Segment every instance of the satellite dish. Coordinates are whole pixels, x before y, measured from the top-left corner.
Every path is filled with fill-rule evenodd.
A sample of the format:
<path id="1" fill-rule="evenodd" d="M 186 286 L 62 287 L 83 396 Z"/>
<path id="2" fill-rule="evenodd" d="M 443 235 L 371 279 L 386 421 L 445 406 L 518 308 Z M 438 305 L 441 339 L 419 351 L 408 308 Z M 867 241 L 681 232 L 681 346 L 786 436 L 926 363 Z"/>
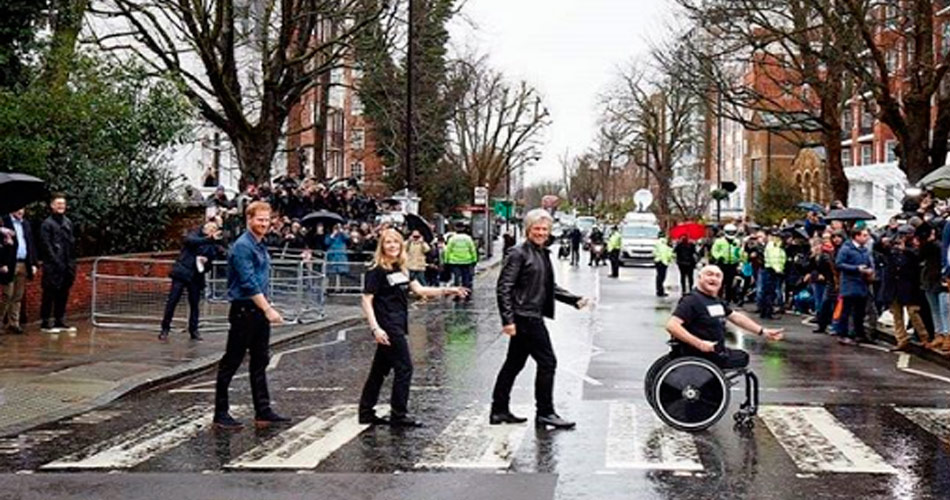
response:
<path id="1" fill-rule="evenodd" d="M 652 192 L 646 189 L 640 189 L 635 192 L 634 197 L 634 201 L 637 211 L 641 212 L 645 212 L 647 210 L 654 200 Z"/>

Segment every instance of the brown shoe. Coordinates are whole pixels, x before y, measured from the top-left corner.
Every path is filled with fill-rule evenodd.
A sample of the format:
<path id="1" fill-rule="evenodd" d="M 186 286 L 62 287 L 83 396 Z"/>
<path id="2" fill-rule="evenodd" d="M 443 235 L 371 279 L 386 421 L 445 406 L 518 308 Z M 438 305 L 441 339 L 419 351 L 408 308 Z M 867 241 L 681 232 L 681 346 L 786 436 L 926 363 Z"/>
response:
<path id="1" fill-rule="evenodd" d="M 908 351 L 909 347 L 909 342 L 905 341 L 901 342 L 899 342 L 896 346 L 890 349 L 890 352 L 904 352 Z"/>

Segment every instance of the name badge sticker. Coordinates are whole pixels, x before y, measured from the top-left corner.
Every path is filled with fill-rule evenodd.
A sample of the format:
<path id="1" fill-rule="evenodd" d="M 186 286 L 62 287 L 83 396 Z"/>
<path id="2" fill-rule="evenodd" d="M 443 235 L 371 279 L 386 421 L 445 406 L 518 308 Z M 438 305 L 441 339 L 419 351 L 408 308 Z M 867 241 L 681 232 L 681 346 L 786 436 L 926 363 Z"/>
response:
<path id="1" fill-rule="evenodd" d="M 390 286 L 396 286 L 405 285 L 409 283 L 409 278 L 406 274 L 402 273 L 392 273 L 387 275 L 387 279 Z"/>
<path id="2" fill-rule="evenodd" d="M 725 316 L 725 312 L 724 307 L 720 304 L 716 304 L 707 306 L 707 310 L 710 316 L 715 318 L 716 317 L 720 317 Z"/>

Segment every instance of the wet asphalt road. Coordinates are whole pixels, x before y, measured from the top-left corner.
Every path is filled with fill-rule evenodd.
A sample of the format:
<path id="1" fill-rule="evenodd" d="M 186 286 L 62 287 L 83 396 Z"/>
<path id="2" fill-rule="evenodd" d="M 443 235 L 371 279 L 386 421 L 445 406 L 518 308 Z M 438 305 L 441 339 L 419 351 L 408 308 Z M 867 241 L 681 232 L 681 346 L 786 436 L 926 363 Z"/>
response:
<path id="1" fill-rule="evenodd" d="M 294 417 L 293 427 L 223 433 L 208 431 L 214 376 L 206 375 L 124 399 L 91 413 L 0 440 L 0 498 L 445 498 L 608 499 L 619 498 L 944 498 L 950 497 L 950 373 L 938 367 L 869 347 L 845 347 L 814 333 L 794 315 L 777 322 L 789 328 L 787 341 L 767 344 L 752 335 L 734 334 L 729 343 L 748 350 L 762 383 L 762 411 L 751 433 L 734 431 L 730 412 L 711 430 L 691 435 L 674 432 L 657 421 L 643 398 L 643 376 L 650 363 L 666 351 L 664 325 L 679 294 L 673 285 L 669 299 L 653 297 L 653 269 L 623 268 L 620 280 L 608 279 L 606 268 L 572 267 L 556 262 L 559 285 L 598 300 L 592 312 L 559 307 L 556 320 L 548 323 L 558 360 L 555 401 L 561 414 L 579 423 L 574 431 L 542 431 L 530 426 L 486 426 L 491 387 L 507 348 L 494 304 L 494 273 L 480 278 L 472 304 L 438 302 L 412 307 L 410 340 L 415 366 L 410 410 L 427 425 L 420 429 L 365 428 L 354 423 L 354 408 L 375 347 L 365 327 L 324 334 L 274 353 L 268 378 L 276 410 Z M 511 397 L 517 413 L 532 417 L 533 362 L 529 362 Z M 250 405 L 247 379 L 239 376 L 232 385 L 232 405 Z M 248 421 L 250 410 L 237 408 L 234 413 Z M 734 387 L 733 410 L 743 393 Z"/>

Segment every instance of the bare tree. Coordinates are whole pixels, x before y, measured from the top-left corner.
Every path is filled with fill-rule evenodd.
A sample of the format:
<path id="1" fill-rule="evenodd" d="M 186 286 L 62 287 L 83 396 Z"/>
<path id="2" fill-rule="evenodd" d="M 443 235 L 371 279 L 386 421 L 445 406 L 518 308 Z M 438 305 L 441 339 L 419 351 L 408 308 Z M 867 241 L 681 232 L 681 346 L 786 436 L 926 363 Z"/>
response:
<path id="1" fill-rule="evenodd" d="M 723 118 L 739 122 L 748 130 L 768 130 L 802 147 L 812 144 L 809 132 L 819 132 L 826 151 L 826 163 L 830 185 L 835 198 L 846 202 L 849 188 L 841 160 L 841 117 L 847 90 L 841 75 L 845 71 L 842 55 L 851 53 L 855 41 L 850 29 L 842 31 L 822 21 L 818 8 L 824 8 L 834 0 L 676 0 L 688 12 L 694 28 L 680 40 L 679 50 L 657 52 L 672 74 L 685 76 L 697 90 L 707 92 L 722 103 L 712 108 Z"/>
<path id="2" fill-rule="evenodd" d="M 865 107 L 892 130 L 899 142 L 898 156 L 900 165 L 913 184 L 932 170 L 945 165 L 950 134 L 950 89 L 947 84 L 947 73 L 950 68 L 950 50 L 942 49 L 938 51 L 935 45 L 935 12 L 944 7 L 946 2 L 930 0 L 802 0 L 815 10 L 829 29 L 842 33 L 852 33 L 857 42 L 850 51 L 840 54 L 840 61 L 855 80 L 854 97 L 862 100 Z M 907 62 L 901 67 L 898 62 L 902 59 Z"/>
<path id="3" fill-rule="evenodd" d="M 110 28 L 100 34 L 92 23 L 93 40 L 105 50 L 129 53 L 158 73 L 169 75 L 208 121 L 226 134 L 234 145 L 244 181 L 257 182 L 268 180 L 272 162 L 283 136 L 282 131 L 289 112 L 305 91 L 319 81 L 319 76 L 340 65 L 356 34 L 390 7 L 372 0 L 271 0 L 267 1 L 227 0 L 181 1 L 177 0 L 103 0 L 89 9 L 95 18 Z"/>
<path id="4" fill-rule="evenodd" d="M 641 68 L 633 67 L 621 75 L 620 85 L 604 97 L 603 120 L 609 124 L 607 139 L 621 147 L 636 164 L 647 170 L 656 182 L 658 216 L 665 226 L 669 224 L 674 205 L 681 212 L 686 212 L 671 185 L 677 167 L 696 167 L 696 154 L 702 138 L 703 99 L 679 79 L 661 71 L 649 74 Z"/>
<path id="5" fill-rule="evenodd" d="M 450 157 L 468 173 L 473 185 L 486 186 L 492 191 L 511 174 L 539 159 L 541 134 L 550 123 L 550 116 L 547 108 L 543 106 L 539 93 L 527 83 L 522 81 L 515 85 L 509 84 L 502 73 L 489 67 L 484 58 L 475 59 L 470 57 L 454 62 L 449 79 L 456 99 L 451 122 L 450 135 L 452 143 L 449 153 Z"/>

